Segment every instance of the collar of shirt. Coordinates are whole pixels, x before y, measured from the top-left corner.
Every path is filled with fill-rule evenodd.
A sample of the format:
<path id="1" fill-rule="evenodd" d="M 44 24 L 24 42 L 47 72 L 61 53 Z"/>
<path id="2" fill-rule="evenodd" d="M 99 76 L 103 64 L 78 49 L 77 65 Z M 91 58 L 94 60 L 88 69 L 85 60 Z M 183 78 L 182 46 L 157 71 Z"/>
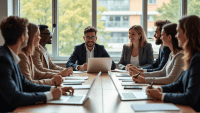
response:
<path id="1" fill-rule="evenodd" d="M 94 56 L 94 51 L 95 45 L 94 48 L 90 51 L 88 50 L 85 44 L 86 50 L 86 62 L 88 62 L 88 58 L 93 58 Z"/>
<path id="2" fill-rule="evenodd" d="M 18 64 L 20 61 L 21 60 L 18 55 L 16 55 L 8 46 L 9 50 L 10 50 L 15 62 L 15 64 Z"/>
<path id="3" fill-rule="evenodd" d="M 47 48 L 42 46 L 41 46 L 43 53 L 46 53 L 47 52 Z"/>
<path id="4" fill-rule="evenodd" d="M 163 47 L 163 44 L 161 44 L 160 48 L 163 52 L 164 45 Z"/>

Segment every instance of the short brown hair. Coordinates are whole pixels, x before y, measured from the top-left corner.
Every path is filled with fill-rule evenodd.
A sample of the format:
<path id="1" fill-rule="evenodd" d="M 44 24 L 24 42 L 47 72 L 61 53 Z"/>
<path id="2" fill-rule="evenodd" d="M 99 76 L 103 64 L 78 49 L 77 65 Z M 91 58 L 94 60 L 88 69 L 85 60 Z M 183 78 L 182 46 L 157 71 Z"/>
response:
<path id="1" fill-rule="evenodd" d="M 29 38 L 27 44 L 27 46 L 21 50 L 26 53 L 30 53 L 32 55 L 35 49 L 34 45 L 33 47 L 34 43 L 33 40 L 34 42 L 34 38 L 38 30 L 39 26 L 35 25 L 37 24 L 29 23 L 28 28 L 28 32 L 29 30 L 28 34 Z"/>
<path id="2" fill-rule="evenodd" d="M 185 64 L 183 68 L 185 70 L 187 70 L 189 67 L 191 59 L 195 53 L 200 52 L 200 18 L 198 16 L 194 15 L 188 15 L 190 16 L 185 16 L 180 19 L 179 22 L 179 24 L 181 20 L 184 20 L 183 26 L 185 31 L 186 36 L 186 40 L 183 46 L 184 50 L 184 54 L 185 53 L 183 58 L 184 60 L 184 64 Z"/>
<path id="3" fill-rule="evenodd" d="M 154 25 L 158 27 L 159 27 L 159 31 L 161 32 L 163 26 L 168 23 L 172 23 L 168 20 L 158 20 L 154 22 Z"/>
<path id="4" fill-rule="evenodd" d="M 98 31 L 94 28 L 96 27 L 89 26 L 85 28 L 84 31 L 84 35 L 86 35 L 86 33 L 91 32 L 95 32 L 95 36 L 97 32 Z"/>
<path id="5" fill-rule="evenodd" d="M 2 35 L 5 41 L 5 44 L 9 45 L 13 45 L 17 43 L 19 38 L 24 34 L 25 34 L 26 30 L 27 25 L 28 27 L 28 23 L 29 23 L 27 18 L 21 18 L 17 16 L 9 16 L 11 17 L 3 18 L 3 19 L 0 24 L 0 28 L 2 33 Z"/>

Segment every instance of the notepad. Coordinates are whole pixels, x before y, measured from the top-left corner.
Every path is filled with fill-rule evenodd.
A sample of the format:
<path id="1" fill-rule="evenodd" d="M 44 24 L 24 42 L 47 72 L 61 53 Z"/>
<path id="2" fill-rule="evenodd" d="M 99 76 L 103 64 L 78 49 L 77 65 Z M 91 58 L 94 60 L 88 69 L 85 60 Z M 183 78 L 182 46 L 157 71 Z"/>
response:
<path id="1" fill-rule="evenodd" d="M 115 69 L 116 70 L 112 70 L 112 72 L 118 72 L 127 73 L 128 71 L 127 70 L 123 70 Z"/>
<path id="2" fill-rule="evenodd" d="M 78 74 L 87 73 L 87 71 L 73 71 L 73 74 Z"/>
<path id="3" fill-rule="evenodd" d="M 82 82 L 82 83 L 86 81 L 84 80 L 66 80 L 64 79 L 63 83 L 69 83 L 78 82 Z"/>
<path id="4" fill-rule="evenodd" d="M 66 80 L 85 80 L 89 78 L 87 77 L 76 77 L 68 76 L 66 77 L 62 77 Z"/>
<path id="5" fill-rule="evenodd" d="M 90 85 L 62 85 L 65 87 L 72 87 L 74 89 L 90 89 Z"/>
<path id="6" fill-rule="evenodd" d="M 143 104 L 139 105 L 137 104 L 133 104 L 131 105 L 132 109 L 136 112 L 140 112 L 153 111 L 180 111 L 180 109 L 176 106 L 174 104 L 168 103 L 151 103 L 153 104 L 149 103 L 151 104 Z"/>
<path id="7" fill-rule="evenodd" d="M 136 83 L 132 81 L 133 82 L 122 82 L 121 85 L 124 86 L 146 86 L 150 84 L 146 84 Z"/>
<path id="8" fill-rule="evenodd" d="M 119 77 L 119 80 L 132 80 L 133 82 L 132 77 Z"/>
<path id="9" fill-rule="evenodd" d="M 119 73 L 115 75 L 117 76 L 115 77 L 130 77 L 130 75 L 129 74 Z"/>

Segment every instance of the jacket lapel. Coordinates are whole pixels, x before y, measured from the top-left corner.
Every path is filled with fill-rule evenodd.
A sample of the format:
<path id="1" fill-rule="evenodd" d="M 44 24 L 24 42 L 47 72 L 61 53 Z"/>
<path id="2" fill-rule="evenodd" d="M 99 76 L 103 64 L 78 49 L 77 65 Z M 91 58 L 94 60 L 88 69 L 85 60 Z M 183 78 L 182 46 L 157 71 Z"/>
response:
<path id="1" fill-rule="evenodd" d="M 143 50 L 140 46 L 139 48 L 139 57 L 138 55 L 139 59 L 139 63 L 141 67 L 142 60 L 142 55 L 143 57 L 142 53 L 143 55 Z"/>
<path id="2" fill-rule="evenodd" d="M 86 48 L 84 43 L 83 45 L 82 49 L 83 47 L 82 52 L 83 50 L 82 55 L 84 63 L 83 61 L 84 64 L 86 61 Z"/>
<path id="3" fill-rule="evenodd" d="M 127 64 L 130 64 L 131 57 L 133 46 L 133 44 L 131 47 L 127 49 Z"/>
<path id="4" fill-rule="evenodd" d="M 98 57 L 97 54 L 97 49 L 95 45 L 94 50 L 94 57 Z"/>

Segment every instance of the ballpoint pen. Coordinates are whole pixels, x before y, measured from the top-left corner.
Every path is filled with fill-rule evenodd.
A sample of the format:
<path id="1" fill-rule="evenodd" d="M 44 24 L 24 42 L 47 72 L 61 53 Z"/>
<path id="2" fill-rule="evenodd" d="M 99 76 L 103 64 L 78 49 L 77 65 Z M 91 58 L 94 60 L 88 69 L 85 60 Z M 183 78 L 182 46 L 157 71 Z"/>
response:
<path id="1" fill-rule="evenodd" d="M 140 74 L 142 72 L 139 72 L 136 76 L 135 78 L 137 78 Z"/>
<path id="2" fill-rule="evenodd" d="M 54 81 L 55 87 L 56 88 L 57 88 L 56 81 Z"/>
<path id="3" fill-rule="evenodd" d="M 153 82 L 151 82 L 150 90 L 152 88 L 153 84 Z"/>

